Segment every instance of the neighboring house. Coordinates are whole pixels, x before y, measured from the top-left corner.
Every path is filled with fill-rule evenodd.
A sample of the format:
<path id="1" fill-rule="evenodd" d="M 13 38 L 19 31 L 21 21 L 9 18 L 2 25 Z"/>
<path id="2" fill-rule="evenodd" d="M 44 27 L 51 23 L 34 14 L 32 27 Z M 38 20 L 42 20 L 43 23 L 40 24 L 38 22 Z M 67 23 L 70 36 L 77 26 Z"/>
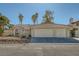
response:
<path id="1" fill-rule="evenodd" d="M 14 28 L 13 27 L 9 29 L 4 29 L 3 37 L 4 36 L 13 36 L 13 32 Z"/>
<path id="2" fill-rule="evenodd" d="M 11 29 L 7 30 L 4 30 L 3 36 L 12 36 L 12 32 L 13 33 Z"/>
<path id="3" fill-rule="evenodd" d="M 16 36 L 20 36 L 20 35 L 24 36 L 28 36 L 30 33 L 30 29 L 29 25 L 25 25 L 19 26 L 21 25 L 16 25 L 14 26 L 13 35 Z"/>
<path id="4" fill-rule="evenodd" d="M 71 33 L 73 37 L 79 37 L 79 21 L 74 21 L 76 22 L 72 22 L 70 25 L 74 28 L 70 31 L 73 33 Z"/>

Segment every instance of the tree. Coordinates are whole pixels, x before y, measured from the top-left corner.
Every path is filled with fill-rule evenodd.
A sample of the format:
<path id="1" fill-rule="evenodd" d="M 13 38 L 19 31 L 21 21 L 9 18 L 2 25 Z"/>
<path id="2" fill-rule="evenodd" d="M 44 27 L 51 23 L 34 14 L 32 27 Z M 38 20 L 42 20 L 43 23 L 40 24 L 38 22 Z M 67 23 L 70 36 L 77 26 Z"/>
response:
<path id="1" fill-rule="evenodd" d="M 4 31 L 4 25 L 5 27 L 8 23 L 9 25 L 9 19 L 5 16 L 3 16 L 0 12 L 0 34 L 1 36 Z"/>
<path id="2" fill-rule="evenodd" d="M 73 22 L 74 18 L 72 16 L 69 20 L 70 24 Z"/>
<path id="3" fill-rule="evenodd" d="M 22 25 L 23 19 L 23 15 L 21 14 L 19 14 L 19 20 L 21 25 Z"/>
<path id="4" fill-rule="evenodd" d="M 38 13 L 34 13 L 36 14 L 32 15 L 32 20 L 35 25 L 38 15 Z"/>
<path id="5" fill-rule="evenodd" d="M 46 23 L 52 23 L 52 20 L 54 20 L 54 14 L 53 16 L 54 12 L 55 11 L 52 12 L 48 10 L 47 11 L 46 9 L 45 14 L 43 18 L 43 22 Z"/>
<path id="6" fill-rule="evenodd" d="M 1 27 L 0 29 L 0 35 L 1 37 L 4 31 Z"/>
<path id="7" fill-rule="evenodd" d="M 20 24 L 21 25 L 20 28 L 20 37 L 22 37 L 22 27 L 23 17 L 25 17 L 21 14 L 19 14 L 19 18 Z"/>

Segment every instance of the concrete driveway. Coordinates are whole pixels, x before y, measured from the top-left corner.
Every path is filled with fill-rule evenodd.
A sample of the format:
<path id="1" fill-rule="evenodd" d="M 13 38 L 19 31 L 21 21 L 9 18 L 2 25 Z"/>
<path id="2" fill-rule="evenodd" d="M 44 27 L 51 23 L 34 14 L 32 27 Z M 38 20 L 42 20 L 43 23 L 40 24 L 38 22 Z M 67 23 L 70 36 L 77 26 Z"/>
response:
<path id="1" fill-rule="evenodd" d="M 26 44 L 0 44 L 0 56 L 79 56 L 79 44 L 77 43 L 69 43 L 71 44 L 67 43 L 68 44 L 64 43 L 28 43 Z"/>

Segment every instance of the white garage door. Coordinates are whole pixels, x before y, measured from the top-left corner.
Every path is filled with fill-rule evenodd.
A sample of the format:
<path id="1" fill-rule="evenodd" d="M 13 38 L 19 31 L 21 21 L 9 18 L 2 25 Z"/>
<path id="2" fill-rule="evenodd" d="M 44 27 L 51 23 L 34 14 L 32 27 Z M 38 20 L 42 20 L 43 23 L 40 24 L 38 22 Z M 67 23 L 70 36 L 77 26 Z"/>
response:
<path id="1" fill-rule="evenodd" d="M 33 36 L 36 37 L 53 37 L 53 30 L 51 29 L 35 29 L 33 33 Z"/>
<path id="2" fill-rule="evenodd" d="M 65 29 L 60 29 L 56 30 L 56 37 L 66 37 L 66 33 Z"/>

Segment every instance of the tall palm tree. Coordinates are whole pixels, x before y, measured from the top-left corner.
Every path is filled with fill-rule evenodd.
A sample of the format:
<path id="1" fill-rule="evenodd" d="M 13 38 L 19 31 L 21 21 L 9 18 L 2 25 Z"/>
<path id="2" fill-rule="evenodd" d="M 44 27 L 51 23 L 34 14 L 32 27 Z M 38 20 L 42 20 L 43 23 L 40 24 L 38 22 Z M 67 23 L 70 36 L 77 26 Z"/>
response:
<path id="1" fill-rule="evenodd" d="M 32 20 L 35 25 L 38 15 L 38 13 L 34 13 L 36 14 L 32 15 Z"/>
<path id="2" fill-rule="evenodd" d="M 72 16 L 69 20 L 70 25 L 74 20 L 74 18 Z"/>
<path id="3" fill-rule="evenodd" d="M 20 30 L 20 37 L 22 37 L 22 27 L 23 17 L 25 17 L 21 14 L 19 14 L 19 18 L 20 24 L 21 25 L 20 28 L 21 32 Z"/>
<path id="4" fill-rule="evenodd" d="M 5 27 L 8 23 L 9 25 L 9 19 L 5 16 L 3 16 L 0 12 L 0 35 L 1 33 L 1 36 L 4 31 L 4 25 Z"/>
<path id="5" fill-rule="evenodd" d="M 23 19 L 24 16 L 21 14 L 19 14 L 19 20 L 21 25 L 22 25 Z"/>

